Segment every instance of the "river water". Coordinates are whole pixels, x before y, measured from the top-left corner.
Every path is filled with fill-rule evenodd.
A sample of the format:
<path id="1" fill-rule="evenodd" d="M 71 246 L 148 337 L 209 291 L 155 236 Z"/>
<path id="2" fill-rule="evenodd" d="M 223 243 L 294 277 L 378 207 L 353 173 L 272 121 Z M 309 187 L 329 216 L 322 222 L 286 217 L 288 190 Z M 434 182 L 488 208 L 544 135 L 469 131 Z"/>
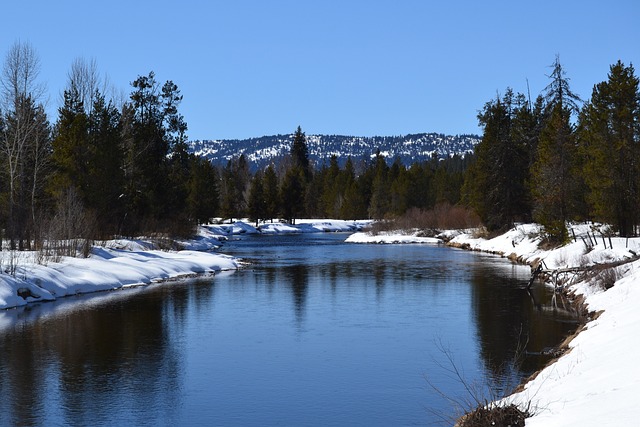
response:
<path id="1" fill-rule="evenodd" d="M 0 425 L 219 425 L 223 426 L 380 425 L 436 425 L 456 412 L 450 401 L 462 403 L 471 399 L 464 386 L 478 388 L 477 398 L 489 398 L 510 389 L 548 360 L 545 354 L 575 328 L 574 318 L 551 305 L 552 294 L 541 285 L 528 292 L 529 267 L 513 265 L 505 259 L 433 245 L 356 245 L 343 243 L 347 234 L 328 233 L 273 236 L 245 236 L 227 243 L 220 251 L 243 258 L 250 266 L 233 273 L 84 296 L 0 312 Z"/>

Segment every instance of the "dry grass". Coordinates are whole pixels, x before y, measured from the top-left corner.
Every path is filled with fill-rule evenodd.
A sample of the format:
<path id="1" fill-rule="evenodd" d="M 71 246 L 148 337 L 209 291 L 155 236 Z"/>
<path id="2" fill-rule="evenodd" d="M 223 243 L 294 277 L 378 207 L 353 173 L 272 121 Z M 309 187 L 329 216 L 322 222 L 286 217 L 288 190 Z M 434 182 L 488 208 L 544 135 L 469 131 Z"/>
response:
<path id="1" fill-rule="evenodd" d="M 503 406 L 497 405 L 488 407 L 480 406 L 471 412 L 460 418 L 456 424 L 456 427 L 469 427 L 510 426 L 524 426 L 526 418 L 530 416 L 528 410 L 523 411 L 516 406 L 512 404 Z"/>
<path id="2" fill-rule="evenodd" d="M 435 235 L 437 230 L 477 228 L 481 226 L 480 218 L 471 210 L 462 206 L 452 205 L 448 203 L 442 203 L 429 210 L 414 208 L 409 209 L 404 215 L 397 217 L 387 219 L 373 223 L 370 229 L 374 234 L 387 231 L 406 230 L 421 230 L 424 235 Z"/>

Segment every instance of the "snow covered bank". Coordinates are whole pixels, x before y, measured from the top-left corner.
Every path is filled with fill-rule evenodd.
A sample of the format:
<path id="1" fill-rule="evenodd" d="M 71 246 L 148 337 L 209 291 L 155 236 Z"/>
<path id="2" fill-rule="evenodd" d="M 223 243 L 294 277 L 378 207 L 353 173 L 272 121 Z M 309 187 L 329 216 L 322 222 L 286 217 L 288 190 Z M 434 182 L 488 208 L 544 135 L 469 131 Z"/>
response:
<path id="1" fill-rule="evenodd" d="M 225 255 L 192 250 L 172 251 L 149 250 L 149 242 L 119 240 L 107 242 L 106 247 L 98 246 L 93 247 L 89 258 L 62 258 L 61 262 L 37 263 L 34 253 L 18 253 L 19 259 L 15 260 L 15 275 L 0 274 L 0 309 L 12 308 L 33 302 L 54 300 L 65 296 L 113 289 L 144 284 L 187 275 L 237 269 L 239 262 Z M 206 233 L 195 240 L 194 247 L 208 248 L 218 239 Z"/>
<path id="2" fill-rule="evenodd" d="M 237 269 L 238 261 L 224 255 L 207 252 L 217 248 L 226 240 L 234 235 L 258 233 L 273 234 L 286 233 L 351 232 L 362 229 L 370 221 L 312 220 L 299 220 L 295 226 L 279 223 L 263 223 L 257 228 L 241 220 L 231 224 L 209 225 L 199 227 L 197 235 L 192 239 L 175 241 L 182 251 L 162 251 L 154 249 L 154 244 L 149 240 L 134 240 L 124 239 L 112 240 L 93 247 L 88 258 L 64 258 L 59 262 L 38 263 L 36 252 L 0 252 L 0 263 L 4 268 L 10 263 L 15 274 L 0 274 L 0 309 L 12 308 L 33 302 L 54 300 L 65 296 L 134 286 L 186 275 Z"/>
<path id="3" fill-rule="evenodd" d="M 615 268 L 615 274 L 618 279 L 613 287 L 606 290 L 593 279 L 568 284 L 569 290 L 584 297 L 590 311 L 604 311 L 599 317 L 587 323 L 586 327 L 569 344 L 569 351 L 542 371 L 524 386 L 524 390 L 505 399 L 524 408 L 531 404 L 532 417 L 526 420 L 526 426 L 574 426 L 635 425 L 638 419 L 637 410 L 640 405 L 640 373 L 636 359 L 640 351 L 640 343 L 637 339 L 640 334 L 640 259 Z M 498 237 L 487 240 L 473 237 L 471 233 L 462 233 L 452 238 L 452 243 L 470 249 L 497 253 L 531 263 L 541 259 L 549 269 L 592 265 L 634 258 L 636 253 L 640 253 L 640 239 L 603 238 L 597 232 L 594 238 L 590 225 L 575 225 L 570 235 L 577 240 L 568 245 L 547 251 L 538 248 L 539 238 L 536 234 L 539 230 L 538 225 L 521 225 Z"/>
<path id="4" fill-rule="evenodd" d="M 598 281 L 597 275 L 589 275 L 590 279 L 579 281 L 576 276 L 565 277 L 567 290 L 583 297 L 590 311 L 603 313 L 586 324 L 585 328 L 569 344 L 569 351 L 544 369 L 519 392 L 505 399 L 505 403 L 515 403 L 523 409 L 529 407 L 534 416 L 526 420 L 526 426 L 538 427 L 563 426 L 601 426 L 636 425 L 640 406 L 640 372 L 636 359 L 640 353 L 640 294 L 640 260 L 636 259 L 640 251 L 640 238 L 631 239 L 602 237 L 598 226 L 587 224 L 572 225 L 570 231 L 572 242 L 562 247 L 546 250 L 539 248 L 541 227 L 535 224 L 522 224 L 495 238 L 487 239 L 475 236 L 475 230 L 463 231 L 447 231 L 439 235 L 453 246 L 497 254 L 532 265 L 542 261 L 548 270 L 592 266 L 630 261 L 611 270 L 616 284 L 607 290 Z M 406 235 L 398 232 L 375 235 L 355 233 L 346 241 L 362 243 L 416 243 L 421 240 L 414 235 Z"/>
<path id="5" fill-rule="evenodd" d="M 241 234 L 255 234 L 259 233 L 266 234 L 309 233 L 328 232 L 355 232 L 361 230 L 372 221 L 366 220 L 354 221 L 323 219 L 298 219 L 295 225 L 288 224 L 280 222 L 263 222 L 255 227 L 244 221 L 237 221 L 231 224 L 218 224 L 202 226 L 211 233 L 223 236 L 227 236 Z"/>
<path id="6" fill-rule="evenodd" d="M 416 232 L 403 234 L 396 232 L 381 232 L 376 234 L 372 234 L 368 232 L 357 232 L 349 236 L 345 241 L 349 243 L 383 244 L 403 244 L 426 243 L 434 244 L 441 243 L 441 239 L 430 237 L 419 237 L 417 230 Z"/>

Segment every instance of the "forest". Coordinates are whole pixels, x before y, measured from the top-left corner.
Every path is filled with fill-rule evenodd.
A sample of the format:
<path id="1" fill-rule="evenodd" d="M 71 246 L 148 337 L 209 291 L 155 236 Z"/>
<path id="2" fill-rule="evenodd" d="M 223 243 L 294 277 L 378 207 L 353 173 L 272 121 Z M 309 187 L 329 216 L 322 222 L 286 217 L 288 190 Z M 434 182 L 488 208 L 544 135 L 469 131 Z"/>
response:
<path id="1" fill-rule="evenodd" d="M 107 85 L 99 76 L 95 62 L 79 59 L 72 63 L 57 117 L 47 117 L 44 106 L 45 91 L 38 81 L 39 60 L 31 44 L 18 42 L 8 50 L 0 77 L 0 237 L 11 249 L 30 250 L 62 242 L 145 235 L 182 236 L 193 234 L 196 225 L 216 219 L 249 218 L 254 221 L 283 219 L 292 223 L 303 217 L 346 219 L 420 217 L 437 209 L 450 218 L 456 211 L 466 218 L 478 217 L 489 231 L 501 230 L 523 220 L 542 223 L 551 241 L 567 240 L 566 220 L 592 220 L 610 223 L 621 236 L 636 235 L 639 220 L 640 176 L 640 95 L 633 65 L 612 64 L 607 80 L 595 85 L 590 100 L 584 102 L 573 93 L 558 57 L 553 65 L 548 87 L 534 100 L 509 88 L 485 104 L 477 117 L 484 132 L 474 154 L 404 164 L 398 159 L 387 159 L 379 153 L 369 160 L 339 162 L 335 156 L 313 164 L 309 159 L 304 131 L 297 126 L 289 155 L 253 173 L 242 155 L 219 168 L 187 151 L 187 124 L 179 109 L 183 95 L 173 81 L 158 82 L 153 71 L 135 78 L 126 97 L 109 96 Z"/>
<path id="2" fill-rule="evenodd" d="M 461 202 L 475 210 L 488 230 L 502 230 L 518 222 L 534 221 L 542 224 L 551 243 L 563 243 L 569 238 L 566 226 L 567 221 L 596 221 L 611 225 L 611 231 L 623 236 L 637 235 L 640 216 L 640 102 L 639 82 L 632 65 L 625 66 L 621 61 L 611 65 L 607 80 L 594 85 L 590 100 L 583 101 L 571 90 L 566 73 L 557 57 L 551 68 L 548 85 L 533 103 L 527 96 L 507 88 L 504 94 L 486 103 L 477 117 L 484 131 L 481 142 L 475 148 L 475 161 L 466 172 Z"/>

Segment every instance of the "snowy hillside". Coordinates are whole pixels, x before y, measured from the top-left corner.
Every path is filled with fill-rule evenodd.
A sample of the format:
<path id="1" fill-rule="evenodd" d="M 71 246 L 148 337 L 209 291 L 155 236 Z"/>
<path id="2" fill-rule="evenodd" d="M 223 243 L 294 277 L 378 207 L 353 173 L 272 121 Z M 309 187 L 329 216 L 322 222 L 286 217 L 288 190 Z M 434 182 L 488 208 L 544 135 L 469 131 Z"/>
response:
<path id="1" fill-rule="evenodd" d="M 481 139 L 475 135 L 461 135 L 451 136 L 434 133 L 423 133 L 402 136 L 374 137 L 362 137 L 331 135 L 307 135 L 307 143 L 310 161 L 318 165 L 329 160 L 332 155 L 336 155 L 341 166 L 349 156 L 355 162 L 373 157 L 378 150 L 388 159 L 398 158 L 406 165 L 430 159 L 434 154 L 441 158 L 457 154 L 462 155 L 472 152 L 474 147 Z M 266 136 L 242 140 L 196 140 L 189 143 L 190 151 L 211 160 L 214 165 L 226 165 L 227 161 L 244 153 L 252 168 L 264 167 L 274 159 L 285 155 L 289 152 L 293 139 L 293 134 L 287 135 Z"/>

